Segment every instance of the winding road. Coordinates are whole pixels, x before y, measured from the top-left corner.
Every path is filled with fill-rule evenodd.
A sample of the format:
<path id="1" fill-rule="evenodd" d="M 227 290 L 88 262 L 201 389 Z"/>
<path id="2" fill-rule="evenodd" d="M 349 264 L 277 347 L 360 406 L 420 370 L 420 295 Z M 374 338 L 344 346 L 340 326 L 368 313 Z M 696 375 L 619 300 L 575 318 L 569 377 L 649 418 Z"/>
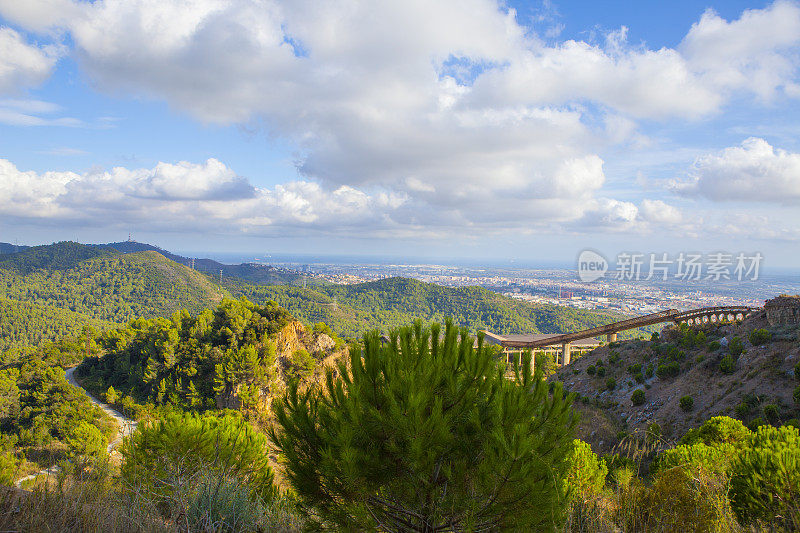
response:
<path id="1" fill-rule="evenodd" d="M 107 404 L 100 401 L 79 385 L 73 374 L 77 367 L 72 367 L 65 370 L 65 377 L 69 383 L 80 390 L 89 398 L 91 402 L 97 406 L 106 414 L 117 422 L 119 429 L 117 436 L 108 444 L 107 449 L 109 453 L 122 442 L 123 438 L 131 434 L 136 428 L 137 422 L 125 416 Z M 19 488 L 25 482 L 36 478 L 41 475 L 48 475 L 55 474 L 60 470 L 56 464 L 50 467 L 24 477 L 16 481 L 15 485 Z"/>

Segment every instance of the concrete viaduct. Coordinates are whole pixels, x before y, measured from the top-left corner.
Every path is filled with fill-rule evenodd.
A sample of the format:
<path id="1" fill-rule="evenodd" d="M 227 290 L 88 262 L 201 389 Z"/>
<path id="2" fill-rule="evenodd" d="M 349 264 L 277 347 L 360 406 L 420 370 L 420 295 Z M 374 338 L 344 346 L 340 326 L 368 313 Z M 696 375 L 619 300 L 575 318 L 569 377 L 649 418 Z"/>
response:
<path id="1" fill-rule="evenodd" d="M 577 344 L 580 349 L 589 349 L 601 345 L 599 341 L 587 341 L 605 335 L 608 343 L 616 341 L 619 332 L 645 326 L 668 322 L 693 324 L 725 322 L 744 319 L 752 314 L 763 311 L 763 308 L 740 306 L 717 306 L 683 311 L 671 309 L 637 317 L 573 333 L 546 335 L 517 335 L 501 336 L 487 331 L 485 337 L 488 342 L 502 346 L 505 353 L 521 352 L 525 350 L 544 349 L 545 351 L 556 349 L 560 346 L 561 367 L 570 363 L 573 344 Z"/>

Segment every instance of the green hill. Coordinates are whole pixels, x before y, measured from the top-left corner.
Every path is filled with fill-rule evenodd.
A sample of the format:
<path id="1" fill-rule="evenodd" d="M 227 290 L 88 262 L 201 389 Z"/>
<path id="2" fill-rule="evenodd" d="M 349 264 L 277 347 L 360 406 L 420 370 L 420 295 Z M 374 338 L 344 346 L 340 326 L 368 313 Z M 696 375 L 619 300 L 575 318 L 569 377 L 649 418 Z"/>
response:
<path id="1" fill-rule="evenodd" d="M 48 246 L 34 247 L 16 254 L 0 258 L 0 298 L 33 304 L 40 310 L 50 308 L 78 313 L 86 317 L 74 317 L 82 323 L 89 319 L 120 323 L 141 317 L 165 316 L 183 308 L 196 313 L 215 305 L 226 295 L 226 291 L 210 280 L 206 275 L 174 262 L 155 252 L 123 254 L 110 250 L 73 243 L 60 243 Z"/>
<path id="2" fill-rule="evenodd" d="M 365 331 L 376 328 L 382 331 L 410 323 L 418 317 L 426 321 L 440 321 L 452 316 L 457 323 L 473 331 L 487 329 L 500 334 L 521 333 L 556 333 L 580 330 L 617 320 L 619 316 L 606 312 L 586 311 L 547 305 L 535 305 L 507 297 L 479 287 L 452 288 L 398 277 L 373 282 L 351 285 L 332 285 L 309 288 L 278 286 L 258 286 L 230 281 L 225 285 L 235 296 L 245 296 L 255 302 L 273 300 L 291 312 L 294 317 L 309 322 L 324 322 L 339 334 L 349 337 L 357 337 Z"/>

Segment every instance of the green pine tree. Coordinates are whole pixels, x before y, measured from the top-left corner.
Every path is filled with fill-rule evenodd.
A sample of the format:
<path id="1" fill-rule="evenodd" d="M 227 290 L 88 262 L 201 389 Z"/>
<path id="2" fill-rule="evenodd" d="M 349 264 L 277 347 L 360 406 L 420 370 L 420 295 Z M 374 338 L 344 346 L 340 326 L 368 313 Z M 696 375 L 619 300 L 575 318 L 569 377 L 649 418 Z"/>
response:
<path id="1" fill-rule="evenodd" d="M 420 323 L 393 333 L 385 345 L 376 332 L 365 335 L 363 352 L 350 350 L 350 367 L 340 363 L 337 372 L 327 371 L 325 391 L 312 387 L 302 393 L 295 383 L 275 406 L 277 422 L 269 434 L 285 461 L 285 476 L 299 496 L 301 510 L 317 525 L 349 530 L 422 531 L 555 530 L 562 524 L 565 505 L 563 489 L 575 421 L 571 408 L 571 398 L 565 398 L 560 386 L 555 386 L 551 397 L 541 375 L 530 375 L 530 355 L 515 371 L 515 380 L 506 379 L 479 335 L 476 349 L 471 338 L 448 322 L 443 340 L 437 324 L 425 330 Z"/>

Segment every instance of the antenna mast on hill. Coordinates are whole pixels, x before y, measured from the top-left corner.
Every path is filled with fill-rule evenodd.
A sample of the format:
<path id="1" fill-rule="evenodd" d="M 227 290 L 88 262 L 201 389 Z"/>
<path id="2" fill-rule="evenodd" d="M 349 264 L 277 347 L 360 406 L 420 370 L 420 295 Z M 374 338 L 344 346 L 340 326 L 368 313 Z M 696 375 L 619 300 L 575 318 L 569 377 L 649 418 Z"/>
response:
<path id="1" fill-rule="evenodd" d="M 129 232 L 127 241 L 130 242 L 132 242 L 132 237 L 130 232 Z"/>
<path id="2" fill-rule="evenodd" d="M 191 266 L 192 270 L 195 270 L 195 258 L 192 258 Z"/>
<path id="3" fill-rule="evenodd" d="M 223 271 L 221 268 L 219 272 L 220 277 L 219 279 L 219 283 L 222 284 L 222 279 Z"/>

